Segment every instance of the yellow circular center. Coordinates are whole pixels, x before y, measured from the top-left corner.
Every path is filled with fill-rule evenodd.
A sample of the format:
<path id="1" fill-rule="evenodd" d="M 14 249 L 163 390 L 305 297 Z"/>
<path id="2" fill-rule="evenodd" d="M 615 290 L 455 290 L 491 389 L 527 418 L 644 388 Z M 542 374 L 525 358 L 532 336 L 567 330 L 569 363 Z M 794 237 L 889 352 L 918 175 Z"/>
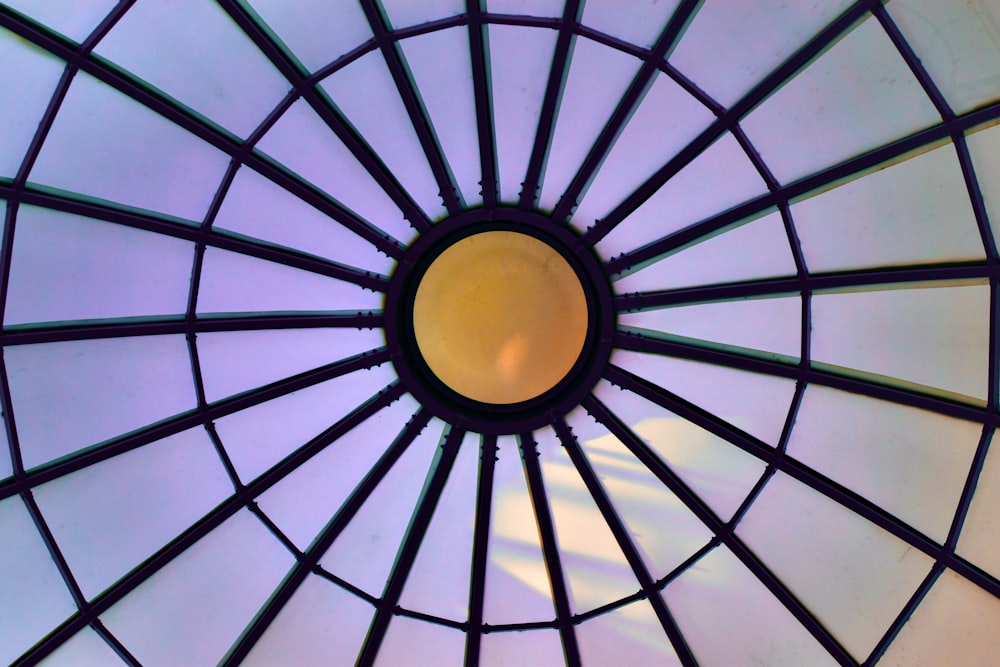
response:
<path id="1" fill-rule="evenodd" d="M 414 334 L 421 354 L 433 373 L 451 389 L 471 399 L 490 404 L 512 404 L 528 400 L 547 392 L 568 374 L 581 352 L 587 332 L 587 303 L 579 278 L 568 262 L 549 245 L 529 235 L 506 231 L 490 231 L 469 236 L 453 244 L 437 257 L 425 273 L 417 289 L 413 311 Z"/>

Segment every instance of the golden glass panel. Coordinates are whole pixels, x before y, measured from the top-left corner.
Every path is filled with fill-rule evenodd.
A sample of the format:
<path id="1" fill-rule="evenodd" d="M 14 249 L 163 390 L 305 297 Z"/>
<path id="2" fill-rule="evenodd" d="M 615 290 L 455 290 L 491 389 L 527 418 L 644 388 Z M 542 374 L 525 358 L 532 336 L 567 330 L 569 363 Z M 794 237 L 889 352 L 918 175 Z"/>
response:
<path id="1" fill-rule="evenodd" d="M 433 373 L 451 389 L 468 398 L 490 404 L 514 404 L 537 397 L 558 384 L 572 368 L 582 350 L 587 331 L 588 312 L 586 298 L 578 276 L 565 258 L 549 245 L 533 236 L 511 231 L 489 231 L 469 236 L 453 244 L 435 259 L 422 278 L 416 292 L 413 313 L 414 334 L 421 354 Z"/>

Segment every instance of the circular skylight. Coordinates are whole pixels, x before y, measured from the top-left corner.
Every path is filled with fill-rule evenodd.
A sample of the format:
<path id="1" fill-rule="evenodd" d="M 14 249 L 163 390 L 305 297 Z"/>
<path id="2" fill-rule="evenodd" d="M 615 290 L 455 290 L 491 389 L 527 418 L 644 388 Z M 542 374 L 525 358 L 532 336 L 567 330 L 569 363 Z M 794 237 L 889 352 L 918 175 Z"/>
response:
<path id="1" fill-rule="evenodd" d="M 991 664 L 1000 648 L 1000 475 L 997 348 L 1000 188 L 1000 10 L 990 3 L 929 0 L 782 2 L 555 0 L 367 0 L 338 2 L 267 0 L 0 1 L 0 218 L 0 306 L 2 310 L 0 514 L 0 663 L 72 665 L 840 665 Z"/>

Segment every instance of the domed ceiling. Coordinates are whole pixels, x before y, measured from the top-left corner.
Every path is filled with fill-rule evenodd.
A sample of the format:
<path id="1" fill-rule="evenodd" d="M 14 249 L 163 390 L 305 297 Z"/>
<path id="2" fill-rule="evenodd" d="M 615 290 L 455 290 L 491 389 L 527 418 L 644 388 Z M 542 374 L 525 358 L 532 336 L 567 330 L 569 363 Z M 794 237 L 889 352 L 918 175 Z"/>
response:
<path id="1" fill-rule="evenodd" d="M 1000 195 L 1000 6 L 991 0 L 791 1 L 589 0 L 19 0 L 0 4 L 0 304 L 3 326 L 0 366 L 0 663 L 62 665 L 989 665 L 1000 650 L 1000 472 L 997 348 Z"/>

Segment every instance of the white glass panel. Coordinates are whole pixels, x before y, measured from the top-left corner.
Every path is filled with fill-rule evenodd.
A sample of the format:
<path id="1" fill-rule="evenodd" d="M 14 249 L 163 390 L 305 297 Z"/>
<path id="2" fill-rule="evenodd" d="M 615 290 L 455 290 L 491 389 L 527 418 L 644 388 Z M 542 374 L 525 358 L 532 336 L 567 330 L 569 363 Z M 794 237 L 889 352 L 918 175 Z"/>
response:
<path id="1" fill-rule="evenodd" d="M 79 341 L 11 347 L 4 350 L 24 465 L 28 469 L 82 448 L 195 407 L 196 403 L 187 347 L 183 336 L 149 336 L 145 337 Z"/>
<path id="2" fill-rule="evenodd" d="M 187 528 L 234 491 L 219 457 L 203 429 L 196 428 L 104 461 L 36 488 L 35 497 L 81 588 L 88 599 L 93 597 Z"/>
<path id="3" fill-rule="evenodd" d="M 4 545 L 0 552 L 0 600 L 5 601 L 0 607 L 0 662 L 9 664 L 77 610 L 64 583 L 29 514 L 19 497 L 15 496 L 0 501 L 0 524 L 3 528 Z"/>
<path id="4" fill-rule="evenodd" d="M 381 53 L 375 52 L 362 57 L 323 81 L 321 86 L 354 127 L 382 159 L 390 172 L 394 175 L 422 209 L 433 218 L 442 215 L 445 211 L 442 200 L 438 195 L 438 187 L 396 86 Z"/>
<path id="5" fill-rule="evenodd" d="M 83 665 L 90 667 L 120 667 L 125 664 L 112 650 L 109 646 L 94 630 L 87 626 L 76 634 L 38 664 L 44 667 L 76 667 Z"/>
<path id="6" fill-rule="evenodd" d="M 602 165 L 576 211 L 574 225 L 583 230 L 595 220 L 604 216 L 641 185 L 644 181 L 698 135 L 715 118 L 710 112 L 667 76 L 659 73 L 655 78 Z"/>
<path id="7" fill-rule="evenodd" d="M 243 331 L 202 334 L 198 336 L 198 349 L 206 395 L 209 401 L 274 382 L 311 369 L 379 347 L 384 341 L 380 331 L 342 328 L 262 331 Z"/>
<path id="8" fill-rule="evenodd" d="M 799 410 L 788 448 L 789 454 L 876 503 L 941 543 L 945 542 L 982 429 L 980 425 L 916 409 L 817 386 L 809 386 Z"/>
<path id="9" fill-rule="evenodd" d="M 284 457 L 329 427 L 395 379 L 395 374 L 387 363 L 373 369 L 357 371 L 233 414 L 216 421 L 217 430 L 242 480 L 247 481 L 255 478 Z"/>
<path id="10" fill-rule="evenodd" d="M 411 75 L 418 89 L 448 163 L 467 205 L 473 205 L 482 201 L 480 190 L 481 171 L 474 89 L 473 88 L 469 36 L 467 28 L 452 28 L 405 40 L 400 43 Z"/>
<path id="11" fill-rule="evenodd" d="M 480 664 L 484 667 L 524 667 L 526 661 L 530 655 L 531 664 L 537 667 L 563 667 L 566 663 L 559 633 L 555 630 L 536 630 L 534 631 L 508 632 L 493 632 L 480 636 Z"/>
<path id="12" fill-rule="evenodd" d="M 977 484 L 974 495 L 962 528 L 957 550 L 958 554 L 970 560 L 1000 579 L 1000 533 L 997 529 L 996 515 L 1000 502 L 1000 441 L 995 432 Z"/>
<path id="13" fill-rule="evenodd" d="M 383 296 L 354 284 L 307 271 L 233 252 L 208 247 L 205 253 L 198 299 L 198 313 L 279 311 L 300 310 L 304 311 L 323 310 L 376 310 L 382 308 Z"/>
<path id="14" fill-rule="evenodd" d="M 288 11 L 288 0 L 247 0 L 259 15 L 277 34 L 299 60 L 311 71 L 316 70 L 363 43 L 372 37 L 370 28 L 359 3 L 351 2 L 330 2 L 326 0 L 296 0 L 295 11 Z"/>
<path id="15" fill-rule="evenodd" d="M 671 62 L 717 100 L 728 107 L 851 4 L 849 0 L 832 0 L 820 3 L 790 3 L 785 0 L 757 0 L 749 3 L 708 2 L 703 4 L 670 58 Z"/>
<path id="16" fill-rule="evenodd" d="M 985 285 L 967 285 L 956 287 L 923 288 L 823 294 L 814 295 L 812 302 L 812 354 L 814 360 L 897 378 L 954 392 L 967 397 L 985 399 L 987 387 L 989 287 Z"/>
<path id="17" fill-rule="evenodd" d="M 494 117 L 501 199 L 508 204 L 517 202 L 530 160 L 557 36 L 555 31 L 492 24 L 488 28 L 494 107 Z"/>
<path id="18" fill-rule="evenodd" d="M 802 301 L 796 296 L 781 298 L 762 298 L 690 305 L 619 314 L 619 324 L 681 336 L 798 357 L 801 345 Z"/>
<path id="19" fill-rule="evenodd" d="M 707 554 L 666 587 L 663 596 L 696 659 L 703 665 L 766 665 L 770 667 L 787 667 L 835 665 L 835 661 L 798 621 L 742 563 L 723 545 Z"/>
<path id="20" fill-rule="evenodd" d="M 674 11 L 680 3 L 676 0 L 669 1 L 655 0 L 634 0 L 624 7 L 616 0 L 589 0 L 585 3 L 582 24 L 641 46 L 651 47 L 662 32 Z"/>
<path id="21" fill-rule="evenodd" d="M 694 514 L 608 430 L 580 410 L 576 410 L 568 416 L 567 420 L 637 549 L 643 558 L 646 567 L 653 579 L 659 579 L 674 570 L 711 539 L 712 534 Z"/>
<path id="22" fill-rule="evenodd" d="M 764 472 L 765 464 L 724 440 L 642 398 L 631 392 L 621 390 L 602 380 L 595 388 L 594 395 L 606 405 L 658 454 L 667 466 L 687 485 L 723 520 L 728 520 L 735 512 Z"/>
<path id="23" fill-rule="evenodd" d="M 647 600 L 640 600 L 603 614 L 576 626 L 576 636 L 579 646 L 582 664 L 586 667 L 601 667 L 606 665 L 657 666 L 680 665 L 679 661 L 653 609 Z"/>
<path id="24" fill-rule="evenodd" d="M 97 46 L 96 53 L 132 72 L 184 104 L 243 137 L 249 135 L 292 87 L 289 83 L 218 5 L 209 1 L 185 2 L 182 9 L 174 4 L 146 0 L 135 3 Z"/>
<path id="25" fill-rule="evenodd" d="M 995 664 L 1000 634 L 1000 600 L 950 570 L 943 573 L 902 629 L 877 665 L 888 667 L 933 667 L 937 665 L 988 665 Z"/>
<path id="26" fill-rule="evenodd" d="M 982 190 L 982 194 L 995 238 L 1000 237 L 1000 127 L 994 126 L 987 129 L 976 132 L 968 136 L 968 145 L 974 165 L 975 171 Z"/>
<path id="27" fill-rule="evenodd" d="M 353 665 L 364 641 L 374 610 L 371 605 L 337 586 L 315 575 L 309 575 L 285 605 L 248 655 L 243 665 L 269 667 L 276 665 L 294 665 L 298 667 L 331 667 L 335 665 Z"/>
<path id="28" fill-rule="evenodd" d="M 426 480 L 431 476 L 430 470 L 443 437 L 444 423 L 434 419 L 408 447 L 323 557 L 321 563 L 325 569 L 376 596 L 382 595 Z"/>
<path id="29" fill-rule="evenodd" d="M 572 613 L 581 613 L 635 593 L 640 587 L 608 525 L 551 427 L 535 433 L 546 494 L 552 517 L 571 609 Z"/>
<path id="30" fill-rule="evenodd" d="M 754 221 L 727 228 L 718 234 L 707 237 L 696 244 L 688 246 L 626 276 L 613 285 L 617 293 L 657 290 L 735 281 L 796 275 L 796 269 L 780 214 L 775 212 Z"/>
<path id="31" fill-rule="evenodd" d="M 696 362 L 621 350 L 613 352 L 611 361 L 703 408 L 771 445 L 777 445 L 794 391 L 794 382 L 785 379 Z"/>
<path id="32" fill-rule="evenodd" d="M 549 577 L 543 557 L 535 512 L 529 494 L 516 439 L 512 436 L 498 437 L 498 452 L 495 466 L 490 534 L 484 596 L 484 622 L 494 625 L 498 624 L 554 620 L 555 616 Z"/>
<path id="33" fill-rule="evenodd" d="M 402 213 L 331 130 L 304 100 L 299 100 L 290 107 L 258 143 L 259 149 L 271 155 L 380 229 L 406 243 L 416 233 L 403 218 Z"/>
<path id="34" fill-rule="evenodd" d="M 953 261 L 983 259 L 983 246 L 954 147 L 949 144 L 940 148 L 862 177 L 843 186 L 793 205 L 792 212 L 807 264 L 812 271 L 820 271 L 936 261 Z"/>
<path id="35" fill-rule="evenodd" d="M 480 438 L 479 434 L 469 433 L 464 436 L 458 455 L 431 520 L 401 595 L 400 605 L 405 608 L 461 622 L 467 621 L 469 614 L 469 590 L 477 491 Z"/>
<path id="36" fill-rule="evenodd" d="M 20 166 L 65 67 L 65 63 L 0 27 L 0 59 L 5 65 L 0 74 L 0 88 L 4 93 L 0 98 L 0 115 L 4 120 L 4 130 L 0 137 L 0 177 L 14 177 Z"/>
<path id="37" fill-rule="evenodd" d="M 18 211 L 5 320 L 7 324 L 44 321 L 175 314 L 184 314 L 190 285 L 194 245 L 189 242 L 79 216 L 23 205 Z"/>
<path id="38" fill-rule="evenodd" d="M 564 0 L 487 0 L 487 10 L 492 13 L 525 15 L 549 17 L 562 17 L 565 4 Z"/>
<path id="39" fill-rule="evenodd" d="M 424 0 L 420 2 L 412 2 L 408 0 L 381 0 L 381 4 L 393 28 L 397 29 L 464 13 L 466 4 L 461 0 Z"/>
<path id="40" fill-rule="evenodd" d="M 742 120 L 742 126 L 779 182 L 788 182 L 939 122 L 940 117 L 877 20 L 869 17 Z"/>
<path id="41" fill-rule="evenodd" d="M 73 0 L 7 0 L 5 4 L 50 27 L 79 42 L 83 41 L 117 4 L 116 0 L 93 0 L 83 3 Z"/>
<path id="42" fill-rule="evenodd" d="M 831 500 L 779 472 L 766 486 L 737 528 L 737 533 L 772 571 L 833 635 L 856 660 L 864 660 L 918 586 L 934 561 L 930 558 Z"/>
<path id="43" fill-rule="evenodd" d="M 955 111 L 963 112 L 1000 98 L 1000 6 L 990 0 L 982 0 L 960 3 L 944 3 L 931 0 L 894 0 L 888 6 L 889 12 L 911 45 L 920 60 Z"/>
<path id="44" fill-rule="evenodd" d="M 281 529 L 300 549 L 305 550 L 319 534 L 397 436 L 418 408 L 418 404 L 408 394 L 398 401 L 378 412 L 325 448 L 306 464 L 298 468 L 261 496 L 258 501 L 259 505 Z"/>
<path id="45" fill-rule="evenodd" d="M 241 511 L 166 565 L 101 616 L 103 622 L 143 664 L 181 665 L 208 664 L 219 662 L 295 561 L 268 530 L 247 511 Z"/>
<path id="46" fill-rule="evenodd" d="M 129 205 L 150 209 L 200 222 L 207 211 L 228 163 L 226 155 L 114 89 L 83 73 L 78 73 L 72 84 L 30 175 L 33 182 Z"/>
<path id="47" fill-rule="evenodd" d="M 447 626 L 396 616 L 391 620 L 375 660 L 376 667 L 396 667 L 404 665 L 425 666 L 463 665 L 465 650 L 465 633 Z"/>
<path id="48" fill-rule="evenodd" d="M 573 49 L 569 72 L 558 111 L 545 171 L 539 204 L 543 208 L 554 209 L 586 157 L 591 147 L 617 106 L 641 64 L 638 59 L 611 48 L 585 38 L 578 38 Z"/>
<path id="49" fill-rule="evenodd" d="M 382 273 L 388 273 L 392 265 L 391 259 L 377 251 L 374 245 L 343 227 L 337 222 L 251 169 L 244 167 L 238 171 L 214 221 L 214 227 L 233 231 L 327 258 L 344 264 Z"/>
<path id="50" fill-rule="evenodd" d="M 766 185 L 734 137 L 726 133 L 668 181 L 596 245 L 602 257 L 609 258 L 658 239 L 766 192 Z"/>

